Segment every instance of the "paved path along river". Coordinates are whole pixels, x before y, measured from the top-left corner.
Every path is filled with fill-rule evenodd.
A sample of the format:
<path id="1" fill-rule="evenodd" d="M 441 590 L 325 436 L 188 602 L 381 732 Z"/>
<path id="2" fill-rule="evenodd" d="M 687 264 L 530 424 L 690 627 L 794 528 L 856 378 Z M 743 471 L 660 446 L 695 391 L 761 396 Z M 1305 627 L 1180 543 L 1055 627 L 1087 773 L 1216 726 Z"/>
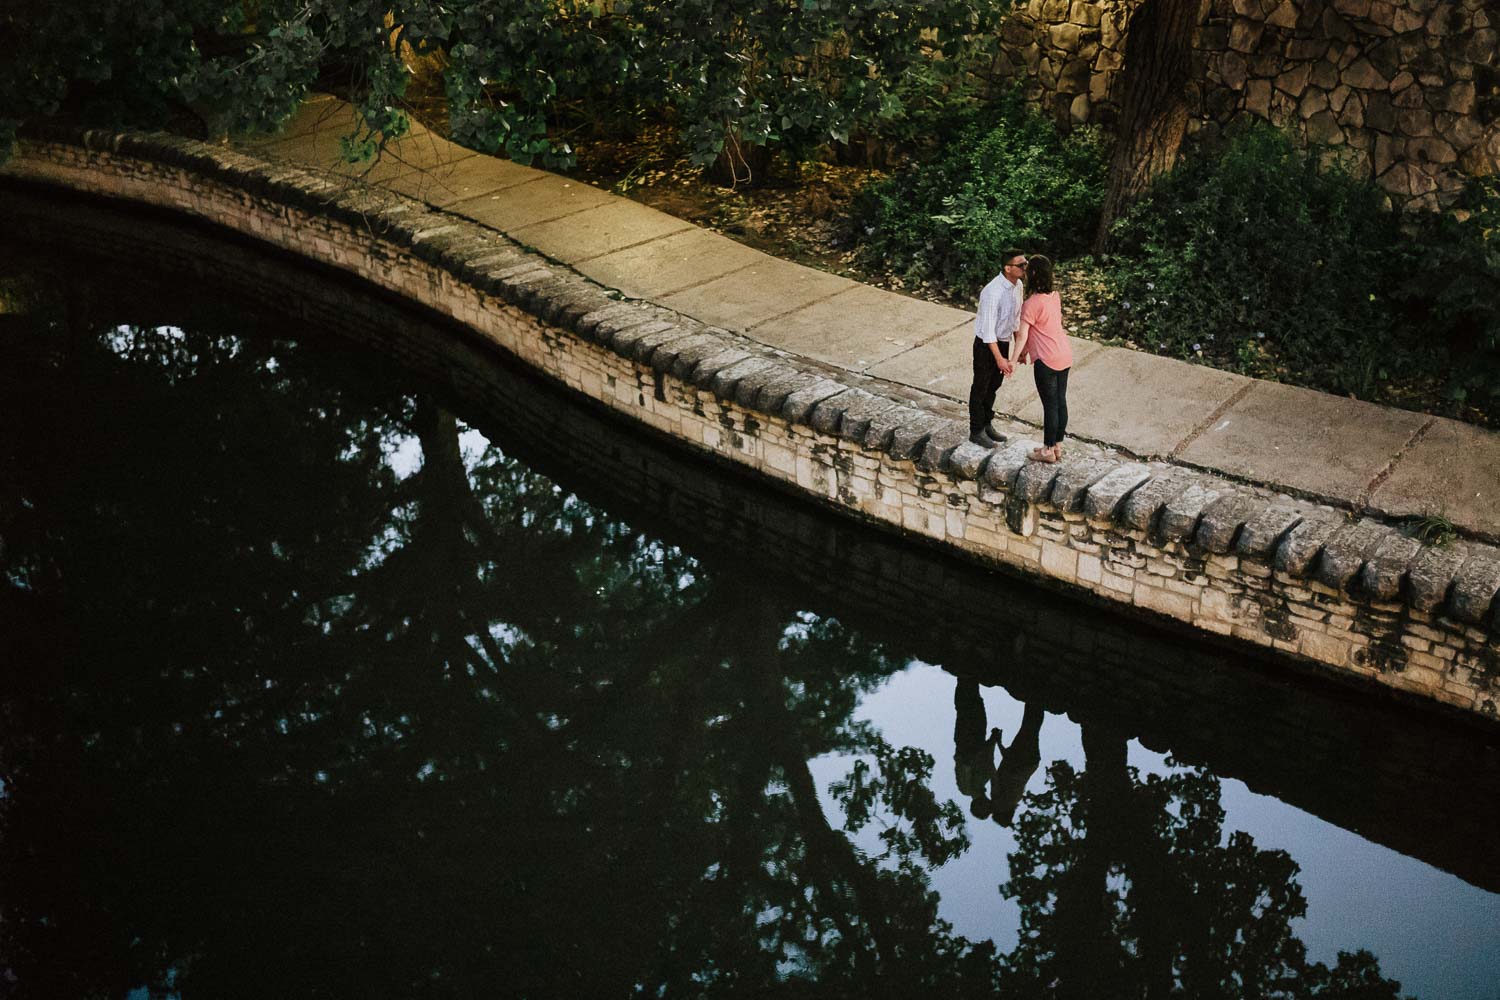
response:
<path id="1" fill-rule="evenodd" d="M 842 369 L 855 378 L 881 379 L 930 394 L 930 406 L 958 417 L 968 390 L 971 313 L 882 290 L 773 257 L 586 183 L 464 149 L 421 126 L 390 146 L 373 166 L 340 163 L 340 139 L 355 126 L 351 107 L 322 94 L 310 99 L 280 135 L 241 143 L 260 157 L 333 171 L 421 199 L 434 207 L 491 227 L 628 296 L 656 302 L 705 323 L 735 330 L 779 349 Z M 1500 541 L 1500 434 L 1472 425 L 1233 374 L 1144 353 L 1075 339 L 1075 366 L 1070 385 L 1071 433 L 1146 458 L 1160 458 L 1388 517 L 1440 514 L 1477 536 Z M 1028 379 L 1008 380 L 997 403 L 1013 434 L 1036 436 L 1041 410 Z"/>

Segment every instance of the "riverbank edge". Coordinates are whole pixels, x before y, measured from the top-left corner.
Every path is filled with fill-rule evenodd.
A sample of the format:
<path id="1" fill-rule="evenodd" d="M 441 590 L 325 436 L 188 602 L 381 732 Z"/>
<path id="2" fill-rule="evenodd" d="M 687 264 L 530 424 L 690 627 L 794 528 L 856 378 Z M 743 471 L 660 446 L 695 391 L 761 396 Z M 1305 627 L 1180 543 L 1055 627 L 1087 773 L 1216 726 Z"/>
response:
<path id="1" fill-rule="evenodd" d="M 1416 694 L 1492 719 L 1500 718 L 1500 548 L 1474 542 L 1426 547 L 1389 523 L 1177 466 L 1140 462 L 1098 449 L 1078 448 L 1059 466 L 1026 462 L 1029 440 L 985 450 L 967 442 L 967 423 L 943 400 L 875 379 L 856 378 L 640 300 L 629 300 L 491 229 L 408 198 L 303 168 L 272 164 L 227 148 L 163 134 L 58 130 L 27 135 L 0 176 L 188 215 L 348 273 L 453 320 L 545 376 L 699 452 L 710 453 L 843 513 L 887 526 L 982 563 L 1065 585 L 1118 605 L 1240 643 L 1265 646 L 1363 681 Z"/>

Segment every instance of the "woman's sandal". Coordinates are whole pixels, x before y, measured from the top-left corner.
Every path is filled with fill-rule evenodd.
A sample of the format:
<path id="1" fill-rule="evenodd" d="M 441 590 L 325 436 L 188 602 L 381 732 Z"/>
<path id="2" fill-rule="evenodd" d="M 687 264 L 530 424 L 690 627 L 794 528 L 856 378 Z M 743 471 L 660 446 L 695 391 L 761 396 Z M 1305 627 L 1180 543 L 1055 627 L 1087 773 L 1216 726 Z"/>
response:
<path id="1" fill-rule="evenodd" d="M 1029 455 L 1030 460 L 1047 463 L 1056 463 L 1059 459 L 1050 449 L 1044 448 L 1038 448 L 1032 450 Z"/>

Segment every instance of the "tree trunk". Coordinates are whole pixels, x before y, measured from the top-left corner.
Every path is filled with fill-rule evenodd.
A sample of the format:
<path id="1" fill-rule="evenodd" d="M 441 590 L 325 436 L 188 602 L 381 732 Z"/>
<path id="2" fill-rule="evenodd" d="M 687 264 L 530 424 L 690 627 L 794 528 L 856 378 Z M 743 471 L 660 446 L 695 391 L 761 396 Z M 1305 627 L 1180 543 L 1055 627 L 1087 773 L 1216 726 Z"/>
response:
<path id="1" fill-rule="evenodd" d="M 1144 0 L 1130 19 L 1127 30 L 1121 113 L 1110 165 L 1100 223 L 1094 243 L 1098 251 L 1109 249 L 1111 224 L 1156 176 L 1169 170 L 1175 162 L 1187 125 L 1186 87 L 1192 74 L 1192 35 L 1201 18 L 1203 0 Z"/>

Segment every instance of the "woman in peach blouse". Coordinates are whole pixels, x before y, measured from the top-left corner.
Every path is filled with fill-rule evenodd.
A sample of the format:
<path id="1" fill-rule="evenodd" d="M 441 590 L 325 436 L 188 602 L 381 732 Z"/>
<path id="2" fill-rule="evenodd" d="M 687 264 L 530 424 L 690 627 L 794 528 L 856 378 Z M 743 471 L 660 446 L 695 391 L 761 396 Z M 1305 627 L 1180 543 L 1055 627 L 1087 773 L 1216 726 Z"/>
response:
<path id="1" fill-rule="evenodd" d="M 1061 320 L 1060 296 L 1053 289 L 1053 264 L 1046 256 L 1034 255 L 1028 260 L 1025 284 L 1027 295 L 1022 307 L 1013 353 L 1021 362 L 1033 364 L 1035 383 L 1042 403 L 1044 415 L 1044 446 L 1029 453 L 1032 460 L 1053 463 L 1059 461 L 1062 455 L 1061 442 L 1065 436 L 1068 417 L 1066 398 L 1067 380 L 1073 361 L 1071 348 Z"/>

